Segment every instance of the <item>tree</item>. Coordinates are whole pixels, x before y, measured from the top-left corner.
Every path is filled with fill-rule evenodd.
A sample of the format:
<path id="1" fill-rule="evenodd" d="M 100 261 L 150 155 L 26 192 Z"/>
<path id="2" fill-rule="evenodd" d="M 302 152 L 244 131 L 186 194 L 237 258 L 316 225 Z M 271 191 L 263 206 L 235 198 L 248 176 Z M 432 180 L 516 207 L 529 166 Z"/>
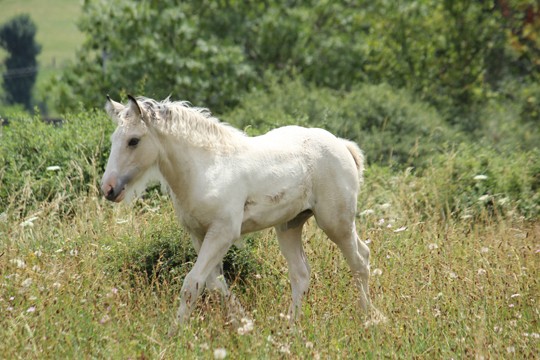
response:
<path id="1" fill-rule="evenodd" d="M 37 56 L 41 50 L 41 46 L 35 42 L 36 26 L 28 14 L 22 14 L 13 18 L 0 28 L 0 45 L 7 50 L 8 56 L 5 62 L 6 71 L 3 75 L 3 85 L 6 95 L 8 104 L 20 104 L 24 105 L 26 109 L 31 110 L 32 106 L 32 89 L 36 79 L 37 73 Z"/>
<path id="2" fill-rule="evenodd" d="M 77 106 L 80 100 L 84 105 L 93 107 L 102 106 L 105 93 L 117 97 L 123 92 L 141 94 L 154 98 L 163 98 L 170 95 L 176 99 L 187 100 L 198 106 L 207 106 L 215 111 L 236 104 L 242 92 L 249 88 L 254 76 L 252 69 L 247 65 L 241 48 L 233 43 L 221 41 L 217 36 L 201 28 L 198 17 L 193 15 L 194 4 L 171 0 L 134 2 L 129 0 L 119 0 L 115 2 L 86 2 L 83 8 L 83 15 L 79 24 L 80 30 L 88 35 L 77 56 L 76 63 L 70 67 L 52 84 L 54 100 L 61 111 Z"/>
<path id="3" fill-rule="evenodd" d="M 80 25 L 87 38 L 74 65 L 66 70 L 52 86 L 55 103 L 66 109 L 78 106 L 81 102 L 86 106 L 101 106 L 104 94 L 109 93 L 117 97 L 119 92 L 130 92 L 160 99 L 172 94 L 173 98 L 189 100 L 196 105 L 209 107 L 218 113 L 237 105 L 246 92 L 266 87 L 264 75 L 269 73 L 281 79 L 296 78 L 318 87 L 350 91 L 366 83 L 377 84 L 384 83 L 411 91 L 415 97 L 428 102 L 443 114 L 446 121 L 471 131 L 481 127 L 478 112 L 492 98 L 498 95 L 507 79 L 519 76 L 539 79 L 536 52 L 528 50 L 519 62 L 515 62 L 515 53 L 508 44 L 512 19 L 502 14 L 497 4 L 504 0 L 414 0 L 406 1 L 384 0 L 371 1 L 345 0 L 277 0 L 255 1 L 175 0 L 147 1 L 120 0 L 113 2 L 86 0 Z M 527 37 L 529 46 L 537 36 L 530 26 L 519 33 Z M 507 0 L 508 6 L 518 9 L 517 3 L 532 4 L 535 0 Z"/>

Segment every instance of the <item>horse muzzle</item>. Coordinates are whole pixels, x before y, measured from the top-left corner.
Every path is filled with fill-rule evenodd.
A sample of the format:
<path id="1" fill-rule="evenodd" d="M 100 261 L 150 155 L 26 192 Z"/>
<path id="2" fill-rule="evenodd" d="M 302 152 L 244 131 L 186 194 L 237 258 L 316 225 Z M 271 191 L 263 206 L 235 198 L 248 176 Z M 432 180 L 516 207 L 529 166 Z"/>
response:
<path id="1" fill-rule="evenodd" d="M 104 177 L 104 181 L 102 183 L 101 190 L 106 199 L 110 201 L 116 202 L 120 202 L 124 199 L 125 195 L 125 186 L 126 182 L 119 179 L 115 175 L 108 177 Z"/>
<path id="2" fill-rule="evenodd" d="M 121 188 L 117 187 L 107 186 L 102 186 L 102 191 L 106 199 L 110 201 L 116 202 L 120 202 L 124 199 L 125 195 L 125 187 L 122 186 Z"/>

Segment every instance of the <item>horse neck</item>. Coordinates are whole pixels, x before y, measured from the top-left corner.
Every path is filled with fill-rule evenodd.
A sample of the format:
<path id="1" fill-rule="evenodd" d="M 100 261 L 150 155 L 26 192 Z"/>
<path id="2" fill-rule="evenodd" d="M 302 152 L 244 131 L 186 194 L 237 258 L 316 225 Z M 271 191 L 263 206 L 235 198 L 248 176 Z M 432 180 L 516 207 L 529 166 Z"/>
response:
<path id="1" fill-rule="evenodd" d="M 180 199 L 184 197 L 184 193 L 188 193 L 191 182 L 190 177 L 193 171 L 193 160 L 189 157 L 193 149 L 178 142 L 173 142 L 168 139 L 164 139 L 163 135 L 159 137 L 159 141 L 162 146 L 158 160 L 158 168 L 162 177 L 166 182 L 168 186 L 175 196 Z"/>

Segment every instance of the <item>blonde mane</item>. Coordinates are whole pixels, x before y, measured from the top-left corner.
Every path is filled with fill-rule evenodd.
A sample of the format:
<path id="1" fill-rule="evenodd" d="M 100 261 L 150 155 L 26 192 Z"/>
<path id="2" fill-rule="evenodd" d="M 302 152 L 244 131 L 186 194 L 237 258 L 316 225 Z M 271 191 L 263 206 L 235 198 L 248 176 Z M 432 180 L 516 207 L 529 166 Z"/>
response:
<path id="1" fill-rule="evenodd" d="M 205 108 L 191 107 L 188 101 L 171 101 L 167 98 L 160 102 L 149 98 L 139 97 L 137 99 L 139 105 L 145 114 L 146 119 L 154 128 L 163 133 L 175 136 L 184 140 L 190 144 L 197 147 L 228 152 L 238 148 L 243 143 L 242 139 L 246 137 L 245 133 L 225 123 L 220 122 L 216 117 L 212 116 L 211 112 Z"/>

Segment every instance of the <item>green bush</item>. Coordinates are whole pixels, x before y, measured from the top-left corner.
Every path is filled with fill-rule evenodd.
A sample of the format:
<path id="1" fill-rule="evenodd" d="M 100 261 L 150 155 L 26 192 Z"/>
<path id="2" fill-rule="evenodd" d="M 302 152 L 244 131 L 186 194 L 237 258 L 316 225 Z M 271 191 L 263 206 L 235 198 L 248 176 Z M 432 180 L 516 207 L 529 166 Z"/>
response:
<path id="1" fill-rule="evenodd" d="M 110 257 L 106 259 L 105 266 L 109 272 L 127 271 L 135 287 L 141 279 L 145 282 L 159 285 L 174 283 L 180 285 L 187 274 L 191 269 L 197 257 L 188 233 L 176 223 L 173 216 L 157 223 L 150 223 L 144 237 L 134 240 L 130 238 L 116 243 L 119 248 L 111 253 Z M 252 255 L 254 237 L 247 236 L 245 240 L 247 246 L 241 248 L 234 246 L 229 250 L 223 261 L 223 274 L 229 284 L 234 284 L 242 288 L 253 274 L 260 273 L 260 265 Z"/>
<path id="2" fill-rule="evenodd" d="M 488 145 L 480 144 L 462 144 L 447 154 L 434 157 L 432 165 L 423 172 L 420 179 L 414 182 L 414 187 L 418 193 L 413 196 L 417 198 L 417 210 L 424 211 L 444 212 L 448 215 L 457 216 L 464 218 L 475 218 L 480 215 L 517 215 L 532 219 L 537 218 L 540 212 L 540 151 L 536 149 L 528 152 L 502 151 L 496 150 Z"/>
<path id="3" fill-rule="evenodd" d="M 504 90 L 497 96 L 489 100 L 479 115 L 482 125 L 482 129 L 475 134 L 484 138 L 493 144 L 498 148 L 511 148 L 515 151 L 520 150 L 531 150 L 538 147 L 540 143 L 540 85 L 533 82 L 524 82 L 508 81 L 504 86 Z"/>
<path id="4" fill-rule="evenodd" d="M 424 103 L 416 100 L 407 91 L 395 89 L 388 85 L 378 85 L 362 84 L 349 92 L 343 92 L 322 88 L 315 88 L 303 85 L 298 79 L 281 84 L 274 81 L 267 89 L 255 91 L 245 97 L 239 107 L 222 118 L 252 134 L 259 134 L 276 127 L 291 124 L 324 128 L 338 136 L 356 141 L 364 151 L 369 161 L 403 168 L 408 166 L 423 167 L 428 159 L 439 152 L 444 144 L 456 141 L 457 135 L 447 127 L 436 111 Z"/>
<path id="5" fill-rule="evenodd" d="M 112 123 L 103 113 L 91 112 L 82 112 L 78 115 L 66 115 L 65 120 L 59 125 L 47 124 L 38 117 L 31 118 L 27 116 L 11 117 L 8 125 L 0 129 L 0 213 L 9 207 L 22 214 L 29 213 L 38 203 L 50 201 L 59 196 L 64 199 L 63 205 L 69 208 L 69 200 L 82 194 L 95 193 L 100 176 L 108 157 L 109 135 L 112 129 Z"/>

